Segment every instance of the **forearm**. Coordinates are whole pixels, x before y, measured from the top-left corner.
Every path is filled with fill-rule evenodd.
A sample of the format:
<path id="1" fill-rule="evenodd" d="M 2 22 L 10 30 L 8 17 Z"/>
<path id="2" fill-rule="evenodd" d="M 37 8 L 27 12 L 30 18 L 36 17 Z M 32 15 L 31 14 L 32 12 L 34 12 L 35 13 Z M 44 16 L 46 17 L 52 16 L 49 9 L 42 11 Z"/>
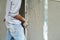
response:
<path id="1" fill-rule="evenodd" d="M 23 23 L 21 23 L 23 27 L 24 25 L 25 29 L 28 24 L 26 20 L 19 14 L 14 17 L 15 18 L 21 21 Z"/>
<path id="2" fill-rule="evenodd" d="M 22 22 L 24 22 L 26 20 L 19 14 L 14 17 L 15 18 L 21 21 Z"/>

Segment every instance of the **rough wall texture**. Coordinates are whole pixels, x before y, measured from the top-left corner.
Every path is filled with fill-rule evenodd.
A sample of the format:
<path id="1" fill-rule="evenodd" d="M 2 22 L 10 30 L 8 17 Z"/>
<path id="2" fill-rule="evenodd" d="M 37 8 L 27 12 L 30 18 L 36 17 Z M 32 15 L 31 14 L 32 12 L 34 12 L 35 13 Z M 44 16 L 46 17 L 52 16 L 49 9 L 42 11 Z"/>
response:
<path id="1" fill-rule="evenodd" d="M 6 0 L 0 0 L 0 40 L 5 40 L 6 30 L 6 29 L 5 25 L 3 21 L 5 14 L 5 8 Z"/>
<path id="2" fill-rule="evenodd" d="M 29 25 L 28 30 L 28 40 L 43 40 L 42 37 L 42 30 L 43 24 L 42 26 L 43 22 L 43 9 L 42 5 L 43 7 L 42 2 L 39 1 L 41 0 L 29 0 L 28 2 L 27 0 L 28 6 L 27 10 L 28 14 Z"/>
<path id="3" fill-rule="evenodd" d="M 49 19 L 48 17 L 49 24 L 48 22 L 49 28 L 49 35 L 48 33 L 49 37 L 49 40 L 60 40 L 60 30 L 59 32 L 60 28 L 60 21 L 59 23 L 60 19 L 59 16 L 60 18 L 60 2 L 52 1 L 50 1 L 49 4 L 49 15 L 48 13 Z"/>

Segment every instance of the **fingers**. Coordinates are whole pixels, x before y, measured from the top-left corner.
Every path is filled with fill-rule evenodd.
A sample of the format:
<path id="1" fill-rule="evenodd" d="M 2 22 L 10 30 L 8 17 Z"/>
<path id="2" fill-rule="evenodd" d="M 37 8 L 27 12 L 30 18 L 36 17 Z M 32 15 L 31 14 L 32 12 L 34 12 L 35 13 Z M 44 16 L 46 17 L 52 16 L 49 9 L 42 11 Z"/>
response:
<path id="1" fill-rule="evenodd" d="M 28 25 L 28 21 L 25 21 L 23 24 L 23 25 L 26 29 Z"/>

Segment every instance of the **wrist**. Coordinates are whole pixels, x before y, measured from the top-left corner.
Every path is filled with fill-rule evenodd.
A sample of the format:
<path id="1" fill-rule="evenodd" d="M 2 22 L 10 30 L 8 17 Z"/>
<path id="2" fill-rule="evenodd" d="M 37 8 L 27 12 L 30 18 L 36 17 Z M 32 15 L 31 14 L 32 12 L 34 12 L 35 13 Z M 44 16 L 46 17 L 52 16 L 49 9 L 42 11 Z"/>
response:
<path id="1" fill-rule="evenodd" d="M 25 21 L 25 18 L 22 18 L 22 23 L 26 22 Z"/>

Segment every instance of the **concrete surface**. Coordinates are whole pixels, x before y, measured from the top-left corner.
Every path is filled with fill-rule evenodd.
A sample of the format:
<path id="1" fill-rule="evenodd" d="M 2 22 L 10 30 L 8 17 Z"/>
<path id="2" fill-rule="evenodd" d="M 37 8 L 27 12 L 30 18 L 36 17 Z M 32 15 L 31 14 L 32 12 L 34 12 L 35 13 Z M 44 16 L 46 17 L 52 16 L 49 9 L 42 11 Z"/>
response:
<path id="1" fill-rule="evenodd" d="M 5 40 L 6 31 L 6 27 L 3 21 L 5 14 L 5 8 L 6 0 L 0 0 L 0 40 Z"/>
<path id="2" fill-rule="evenodd" d="M 60 19 L 60 2 L 53 1 L 49 1 L 49 15 L 48 13 L 49 19 L 48 17 L 49 24 L 48 22 L 49 28 L 49 35 L 48 33 L 49 37 L 49 40 L 60 40 L 60 30 L 59 32 L 60 28 L 60 21 L 59 23 Z"/>

